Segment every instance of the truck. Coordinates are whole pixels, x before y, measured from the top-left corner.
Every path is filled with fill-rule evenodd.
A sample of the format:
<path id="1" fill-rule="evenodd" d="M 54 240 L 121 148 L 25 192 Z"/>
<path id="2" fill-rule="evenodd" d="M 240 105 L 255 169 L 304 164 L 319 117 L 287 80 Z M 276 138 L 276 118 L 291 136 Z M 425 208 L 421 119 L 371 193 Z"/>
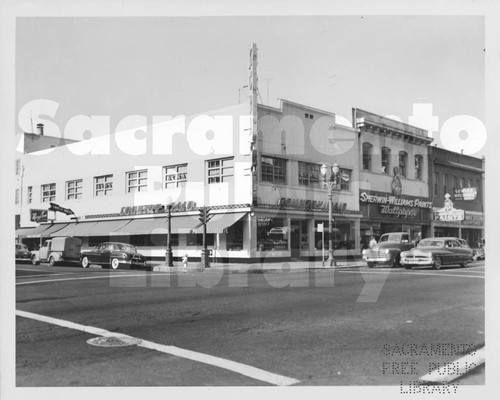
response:
<path id="1" fill-rule="evenodd" d="M 33 265 L 37 265 L 41 263 L 49 263 L 50 266 L 54 266 L 57 262 L 79 262 L 80 260 L 82 242 L 81 239 L 74 237 L 56 237 L 46 241 L 40 249 L 32 252 L 31 260 Z"/>
<path id="2" fill-rule="evenodd" d="M 363 250 L 362 254 L 364 259 L 367 263 L 368 268 L 372 268 L 376 265 L 384 265 L 394 267 L 400 267 L 400 253 L 411 249 L 415 246 L 410 240 L 410 235 L 406 232 L 393 232 L 391 233 L 386 233 L 381 236 L 379 242 L 369 249 Z"/>

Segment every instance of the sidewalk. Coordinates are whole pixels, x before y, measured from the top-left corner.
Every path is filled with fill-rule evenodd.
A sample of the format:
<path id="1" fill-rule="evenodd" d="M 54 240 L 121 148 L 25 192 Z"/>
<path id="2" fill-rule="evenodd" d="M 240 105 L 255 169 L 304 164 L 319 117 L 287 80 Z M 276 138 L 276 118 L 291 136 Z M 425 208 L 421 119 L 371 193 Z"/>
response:
<path id="1" fill-rule="evenodd" d="M 282 271 L 284 272 L 293 270 L 294 271 L 317 269 L 338 269 L 366 267 L 366 263 L 362 260 L 347 261 L 343 260 L 338 260 L 336 266 L 329 266 L 327 262 L 323 265 L 321 261 L 289 261 L 277 262 L 255 263 L 210 263 L 210 269 L 217 270 L 221 269 L 233 272 L 256 272 L 256 273 L 269 271 L 276 272 Z M 182 271 L 183 266 L 181 262 L 173 262 L 174 267 L 169 267 L 163 262 L 152 262 L 150 264 L 152 271 L 159 272 L 163 272 Z M 201 269 L 201 265 L 199 261 L 189 262 L 188 268 L 197 270 Z"/>

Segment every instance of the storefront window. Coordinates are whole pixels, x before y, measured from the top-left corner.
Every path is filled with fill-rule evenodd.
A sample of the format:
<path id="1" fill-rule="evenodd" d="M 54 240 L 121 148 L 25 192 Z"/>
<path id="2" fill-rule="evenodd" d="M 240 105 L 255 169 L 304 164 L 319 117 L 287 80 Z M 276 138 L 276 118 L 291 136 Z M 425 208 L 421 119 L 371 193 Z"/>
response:
<path id="1" fill-rule="evenodd" d="M 259 217 L 257 224 L 257 249 L 261 251 L 272 250 L 289 250 L 288 245 L 289 230 L 285 219 L 281 218 L 275 218 Z"/>
<path id="2" fill-rule="evenodd" d="M 227 229 L 226 238 L 226 250 L 233 250 L 235 251 L 243 249 L 243 221 L 239 220 L 234 224 Z"/>
<path id="3" fill-rule="evenodd" d="M 333 249 L 351 249 L 355 248 L 354 236 L 354 223 L 347 221 L 334 221 L 332 227 L 332 231 Z M 315 249 L 320 251 L 323 247 L 322 242 L 324 236 L 324 248 L 328 250 L 329 242 L 329 231 L 328 220 L 315 220 L 314 224 L 315 238 Z M 322 223 L 324 227 L 324 234 L 318 231 L 318 224 Z"/>
<path id="4" fill-rule="evenodd" d="M 187 234 L 187 246 L 203 247 L 203 234 Z M 216 236 L 213 234 L 207 234 L 206 237 L 206 242 L 207 246 L 213 246 L 215 242 L 214 237 Z"/>

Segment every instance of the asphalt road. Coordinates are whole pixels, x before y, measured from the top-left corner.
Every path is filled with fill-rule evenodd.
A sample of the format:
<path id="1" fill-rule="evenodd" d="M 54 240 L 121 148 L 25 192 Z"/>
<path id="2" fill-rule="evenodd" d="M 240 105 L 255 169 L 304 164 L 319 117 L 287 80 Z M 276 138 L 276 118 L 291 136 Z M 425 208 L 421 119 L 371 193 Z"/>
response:
<path id="1" fill-rule="evenodd" d="M 426 374 L 484 346 L 484 262 L 475 262 L 464 268 L 406 270 L 402 269 L 375 269 L 315 270 L 286 272 L 240 273 L 219 270 L 193 271 L 187 274 L 138 271 L 116 271 L 17 264 L 16 269 L 16 384 L 21 387 L 60 386 L 256 386 L 295 385 L 299 386 L 390 385 L 405 387 Z M 123 347 L 103 347 L 87 344 L 88 339 L 104 336 L 126 335 L 143 340 L 141 344 Z M 484 384 L 484 368 L 461 379 L 463 384 Z"/>

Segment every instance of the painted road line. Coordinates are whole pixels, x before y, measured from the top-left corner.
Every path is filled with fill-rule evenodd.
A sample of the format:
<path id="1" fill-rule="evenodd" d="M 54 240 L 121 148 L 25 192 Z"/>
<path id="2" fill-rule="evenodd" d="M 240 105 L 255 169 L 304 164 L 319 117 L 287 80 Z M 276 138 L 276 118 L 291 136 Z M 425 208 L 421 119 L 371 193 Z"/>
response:
<path id="1" fill-rule="evenodd" d="M 44 274 L 32 275 L 30 275 L 16 276 L 16 279 L 30 278 L 39 277 L 48 277 L 66 275 L 74 275 L 77 273 L 52 273 L 48 272 Z"/>
<path id="2" fill-rule="evenodd" d="M 389 274 L 401 276 L 420 276 L 418 275 L 425 276 L 432 276 L 451 277 L 449 276 L 457 277 L 474 278 L 481 279 L 485 279 L 485 277 L 480 275 L 468 275 L 448 274 L 438 273 L 422 272 L 398 271 L 378 271 L 380 272 L 374 271 L 346 271 L 342 270 L 337 272 L 347 273 L 368 274 Z"/>
<path id="3" fill-rule="evenodd" d="M 279 386 L 287 386 L 296 384 L 301 382 L 295 379 L 276 374 L 244 364 L 206 354 L 184 349 L 174 346 L 164 345 L 144 340 L 127 335 L 108 331 L 100 328 L 78 324 L 68 321 L 28 312 L 19 310 L 16 310 L 16 315 L 26 318 L 84 332 L 87 333 L 107 337 L 123 337 L 142 340 L 137 346 L 158 351 L 164 353 L 191 360 L 214 366 L 244 375 L 257 380 Z"/>
<path id="4" fill-rule="evenodd" d="M 23 285 L 34 284 L 47 283 L 65 281 L 83 280 L 96 279 L 110 279 L 126 277 L 143 277 L 146 275 L 140 274 L 114 274 L 100 276 L 80 277 L 72 278 L 50 279 L 46 279 L 34 281 L 24 282 L 17 282 L 16 285 Z"/>
<path id="5" fill-rule="evenodd" d="M 474 369 L 485 363 L 485 347 L 482 347 L 454 361 L 434 370 L 431 372 L 419 378 L 421 382 L 432 383 L 448 383 L 470 372 Z"/>

